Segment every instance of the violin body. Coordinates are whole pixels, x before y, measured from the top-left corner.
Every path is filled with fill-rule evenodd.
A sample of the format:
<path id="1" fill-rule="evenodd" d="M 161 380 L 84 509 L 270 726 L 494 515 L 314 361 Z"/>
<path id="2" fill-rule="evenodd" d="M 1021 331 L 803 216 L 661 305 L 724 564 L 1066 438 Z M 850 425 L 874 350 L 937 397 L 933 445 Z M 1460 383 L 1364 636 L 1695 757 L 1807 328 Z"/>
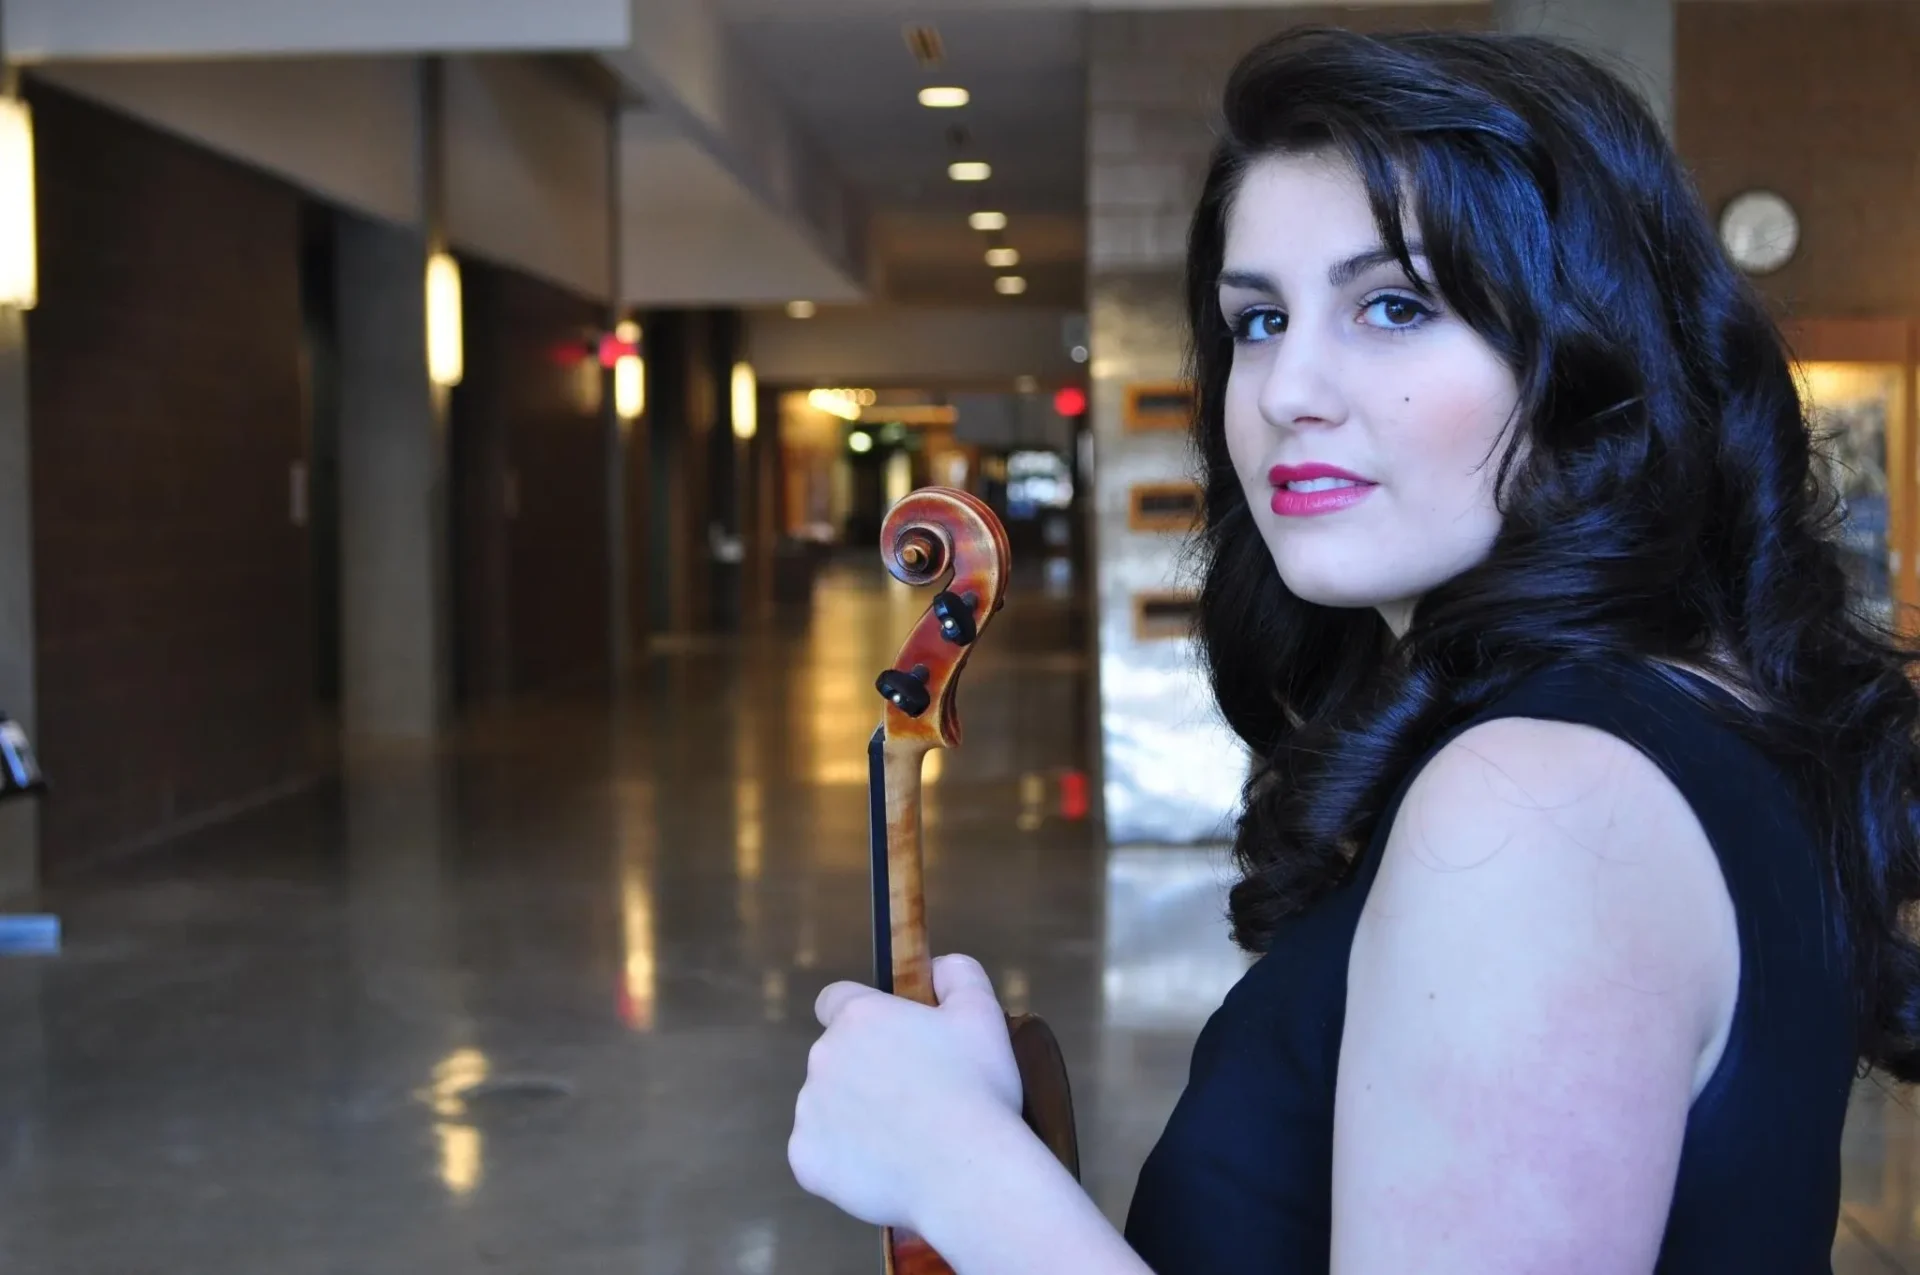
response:
<path id="1" fill-rule="evenodd" d="M 1081 1172 L 1069 1079 L 1064 1057 L 1051 1029 L 1037 1015 L 1008 1015 L 1009 1032 L 1023 1087 L 1022 1118 L 1077 1180 Z"/>
<path id="2" fill-rule="evenodd" d="M 1022 1116 L 1029 1127 L 1077 1179 L 1079 1175 L 1077 1139 L 1068 1074 L 1062 1052 L 1050 1028 L 1037 1015 L 1008 1015 L 1008 1026 L 1023 1088 Z M 945 1275 L 952 1270 L 921 1238 L 890 1229 L 882 1232 L 887 1275 Z"/>
<path id="3" fill-rule="evenodd" d="M 934 747 L 956 747 L 962 740 L 956 700 L 958 677 L 979 634 L 1004 602 L 1010 554 L 1004 529 L 987 505 L 965 492 L 928 487 L 910 494 L 891 509 L 881 532 L 882 557 L 892 575 L 906 583 L 926 585 L 950 576 L 906 641 L 893 667 L 881 673 L 875 683 L 887 705 L 869 748 L 876 987 L 930 1006 L 935 1003 L 923 888 L 920 831 L 921 762 Z M 1076 1178 L 1079 1161 L 1068 1074 L 1057 1040 L 1042 1019 L 1026 1014 L 1008 1016 L 1008 1029 L 1021 1080 L 1025 1122 Z M 883 1247 L 887 1275 L 940 1275 L 951 1268 L 919 1237 L 885 1228 Z"/>

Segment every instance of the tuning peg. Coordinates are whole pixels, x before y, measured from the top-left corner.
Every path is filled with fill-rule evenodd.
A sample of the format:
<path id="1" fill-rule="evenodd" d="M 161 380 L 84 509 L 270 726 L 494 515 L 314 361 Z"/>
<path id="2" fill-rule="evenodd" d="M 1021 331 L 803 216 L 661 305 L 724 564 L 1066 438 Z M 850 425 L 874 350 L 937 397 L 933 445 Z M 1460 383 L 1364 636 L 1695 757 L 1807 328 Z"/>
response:
<path id="1" fill-rule="evenodd" d="M 943 638 L 956 645 L 968 646 L 977 638 L 978 629 L 974 615 L 977 598 L 970 594 L 966 598 L 944 590 L 934 598 L 931 608 L 933 614 L 939 620 Z"/>
<path id="2" fill-rule="evenodd" d="M 931 703 L 931 696 L 924 683 L 924 671 L 917 669 L 912 674 L 890 669 L 881 673 L 876 680 L 876 687 L 882 695 L 909 716 L 917 718 L 925 712 Z"/>

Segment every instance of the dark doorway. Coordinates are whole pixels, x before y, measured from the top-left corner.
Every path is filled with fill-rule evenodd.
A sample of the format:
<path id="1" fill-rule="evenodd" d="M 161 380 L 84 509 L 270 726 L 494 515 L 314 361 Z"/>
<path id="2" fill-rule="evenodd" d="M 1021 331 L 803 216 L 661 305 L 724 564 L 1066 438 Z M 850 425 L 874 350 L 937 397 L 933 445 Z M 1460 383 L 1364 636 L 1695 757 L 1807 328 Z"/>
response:
<path id="1" fill-rule="evenodd" d="M 337 334 L 334 211 L 310 200 L 301 208 L 301 366 L 305 399 L 306 453 L 304 480 L 310 559 L 312 680 L 313 698 L 326 717 L 336 717 L 341 695 L 340 502 L 339 453 L 339 367 Z"/>

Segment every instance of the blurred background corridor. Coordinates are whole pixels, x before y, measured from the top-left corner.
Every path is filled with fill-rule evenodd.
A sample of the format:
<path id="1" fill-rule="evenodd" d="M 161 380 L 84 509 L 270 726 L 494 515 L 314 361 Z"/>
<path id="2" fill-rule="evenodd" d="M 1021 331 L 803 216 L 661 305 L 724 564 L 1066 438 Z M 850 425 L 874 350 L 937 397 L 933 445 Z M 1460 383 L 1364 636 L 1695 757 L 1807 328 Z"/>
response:
<path id="1" fill-rule="evenodd" d="M 1120 0 L 541 0 L 346 0 L 290 6 L 201 0 L 3 0 L 0 41 L 0 709 L 31 737 L 52 790 L 0 802 L 0 939 L 56 917 L 58 951 L 0 953 L 0 1267 L 50 1275 L 877 1271 L 876 1237 L 793 1184 L 784 1151 L 821 985 L 870 975 L 865 744 L 882 707 L 872 685 L 930 599 L 885 577 L 876 540 L 887 507 L 925 484 L 969 489 L 996 509 L 1013 539 L 1014 589 L 962 682 L 966 743 L 929 761 L 925 811 L 933 946 L 978 955 L 1008 1002 L 1053 1024 L 1072 1068 L 1088 1188 L 1116 1220 L 1184 1079 L 1193 1036 L 1245 965 L 1225 937 L 1223 846 L 1247 761 L 1211 713 L 1185 634 L 1192 594 L 1183 540 L 1194 519 L 1178 274 L 1223 72 L 1254 41 L 1294 22 L 1548 30 L 1622 61 L 1669 124 L 1735 257 L 1778 308 L 1818 421 L 1843 440 L 1848 542 L 1863 588 L 1890 615 L 1920 602 L 1914 411 L 1920 364 L 1920 6 L 1905 0 L 1545 0 L 1325 5 Z M 1920 1272 L 1920 1155 L 1908 1092 L 1867 1078 L 1852 1109 L 1836 1272 Z"/>

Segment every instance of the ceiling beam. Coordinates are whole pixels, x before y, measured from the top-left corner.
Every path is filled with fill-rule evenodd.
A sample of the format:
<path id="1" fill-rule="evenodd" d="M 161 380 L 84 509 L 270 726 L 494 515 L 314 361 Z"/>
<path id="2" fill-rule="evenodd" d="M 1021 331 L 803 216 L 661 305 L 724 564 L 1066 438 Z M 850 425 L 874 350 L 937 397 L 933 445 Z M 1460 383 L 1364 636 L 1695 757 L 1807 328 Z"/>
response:
<path id="1" fill-rule="evenodd" d="M 624 110 L 619 123 L 619 226 L 622 300 L 638 306 L 765 306 L 800 299 L 831 303 L 859 301 L 867 294 L 853 271 L 821 247 L 803 220 L 769 205 L 674 121 L 651 109 Z"/>
<path id="2" fill-rule="evenodd" d="M 192 58 L 329 54 L 386 54 L 444 52 L 597 50 L 625 46 L 632 37 L 630 0 L 543 0 L 538 4 L 504 4 L 494 0 L 213 0 L 5 0 L 3 45 L 10 60 L 29 63 L 59 60 Z"/>
<path id="3" fill-rule="evenodd" d="M 599 54 L 647 109 L 624 122 L 623 162 L 646 163 L 647 148 L 663 146 L 675 135 L 686 140 L 745 196 L 744 202 L 728 199 L 730 214 L 748 207 L 772 218 L 830 276 L 835 294 L 864 295 L 869 275 L 867 217 L 860 200 L 817 147 L 793 121 L 793 111 L 767 88 L 763 78 L 737 49 L 721 17 L 707 0 L 633 0 L 631 42 L 621 50 Z M 642 170 L 622 177 L 622 188 L 638 201 L 621 209 L 628 222 L 666 203 L 687 210 L 687 202 Z"/>
<path id="4" fill-rule="evenodd" d="M 1086 369 L 1069 358 L 1068 341 L 1076 317 L 1072 311 L 1037 307 L 876 307 L 822 308 L 815 317 L 800 321 L 781 314 L 755 314 L 748 323 L 748 347 L 763 384 L 909 385 L 931 389 L 962 387 L 1012 388 L 1018 378 L 1029 375 L 1045 386 L 1084 380 Z"/>

